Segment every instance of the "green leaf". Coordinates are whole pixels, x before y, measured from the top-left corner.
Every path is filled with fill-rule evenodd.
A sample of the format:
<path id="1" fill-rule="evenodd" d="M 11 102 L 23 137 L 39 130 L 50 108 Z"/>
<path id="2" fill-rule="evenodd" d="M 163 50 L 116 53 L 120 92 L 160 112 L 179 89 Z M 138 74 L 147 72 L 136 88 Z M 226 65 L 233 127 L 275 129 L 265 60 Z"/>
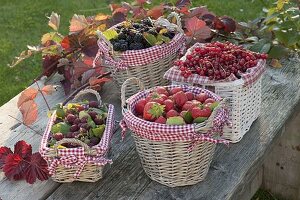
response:
<path id="1" fill-rule="evenodd" d="M 147 33 L 143 33 L 143 36 L 151 46 L 152 46 L 156 45 L 157 41 L 157 39 L 154 35 Z"/>
<path id="2" fill-rule="evenodd" d="M 60 123 L 55 124 L 52 126 L 51 131 L 53 134 L 58 133 L 59 133 L 59 132 L 63 134 L 67 134 L 70 130 L 70 125 L 66 124 L 68 123 L 62 122 L 58 122 Z"/>
<path id="3" fill-rule="evenodd" d="M 190 123 L 192 123 L 193 119 L 190 111 L 183 111 L 184 113 L 182 117 L 184 118 L 185 122 Z"/>
<path id="4" fill-rule="evenodd" d="M 186 124 L 184 120 L 181 116 L 174 116 L 176 117 L 171 117 L 167 119 L 166 124 L 169 125 L 182 125 Z"/>
<path id="5" fill-rule="evenodd" d="M 260 53 L 268 53 L 271 47 L 271 43 L 266 43 L 266 45 L 265 43 L 260 51 Z"/>
<path id="6" fill-rule="evenodd" d="M 108 41 L 109 40 L 116 38 L 118 35 L 118 34 L 114 29 L 109 29 L 101 33 L 105 36 L 105 37 Z"/>
<path id="7" fill-rule="evenodd" d="M 260 53 L 264 50 L 262 49 L 267 49 L 268 45 L 266 46 L 264 45 L 269 44 L 270 44 L 266 39 L 262 39 L 260 40 L 249 48 L 249 50 Z"/>
<path id="8" fill-rule="evenodd" d="M 88 125 L 92 127 L 93 128 L 97 127 L 96 126 L 95 122 L 90 118 L 88 118 L 88 122 L 87 120 Z"/>
<path id="9" fill-rule="evenodd" d="M 167 43 L 169 43 L 171 41 L 170 38 L 160 34 L 157 35 L 157 40 L 160 41 Z"/>
<path id="10" fill-rule="evenodd" d="M 79 119 L 83 119 L 81 118 L 87 117 L 88 119 L 91 118 L 89 114 L 88 115 L 87 111 L 80 111 L 79 114 Z"/>
<path id="11" fill-rule="evenodd" d="M 201 123 L 208 119 L 207 117 L 197 117 L 199 118 L 195 118 L 193 122 L 194 123 Z"/>
<path id="12" fill-rule="evenodd" d="M 269 58 L 281 58 L 287 55 L 289 51 L 288 49 L 283 46 L 279 45 L 275 45 L 277 46 L 273 45 L 268 54 L 269 56 Z"/>
<path id="13" fill-rule="evenodd" d="M 103 134 L 105 129 L 105 125 L 103 124 L 104 125 L 100 125 L 95 128 L 92 129 L 93 135 L 96 137 L 101 138 Z"/>

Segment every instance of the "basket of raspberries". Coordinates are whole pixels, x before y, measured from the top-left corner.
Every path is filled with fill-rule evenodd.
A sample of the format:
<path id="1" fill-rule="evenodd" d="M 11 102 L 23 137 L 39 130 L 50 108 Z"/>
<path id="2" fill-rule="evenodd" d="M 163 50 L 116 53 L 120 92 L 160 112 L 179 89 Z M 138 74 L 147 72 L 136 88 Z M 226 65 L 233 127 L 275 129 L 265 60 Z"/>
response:
<path id="1" fill-rule="evenodd" d="M 228 115 L 226 107 L 226 100 L 221 98 L 210 91 L 196 87 L 183 85 L 179 86 L 159 86 L 146 90 L 142 90 L 125 101 L 126 86 L 130 84 L 144 85 L 136 78 L 131 78 L 126 81 L 122 87 L 121 95 L 123 110 L 123 119 L 120 123 L 123 137 L 127 128 L 131 130 L 141 162 L 145 172 L 151 179 L 168 186 L 172 187 L 196 184 L 198 182 L 204 180 L 209 168 L 214 152 L 217 143 L 227 143 L 227 141 L 219 138 L 223 129 L 228 123 Z"/>
<path id="2" fill-rule="evenodd" d="M 182 29 L 178 26 L 169 22 L 167 19 L 161 18 L 152 21 L 149 17 L 138 22 L 125 21 L 117 25 L 102 33 L 99 32 L 99 42 L 98 40 L 99 51 L 96 57 L 96 60 L 102 58 L 104 65 L 108 66 L 119 89 L 124 81 L 131 77 L 137 77 L 142 80 L 147 88 L 148 88 L 160 85 L 165 85 L 169 82 L 163 78 L 164 73 L 172 66 L 175 59 L 185 51 L 185 38 Z M 128 88 L 128 92 L 127 95 L 131 96 L 139 89 L 132 85 L 132 88 Z"/>
<path id="3" fill-rule="evenodd" d="M 102 104 L 99 94 L 96 91 L 89 89 L 80 92 L 75 97 L 73 102 L 69 103 L 65 106 L 59 105 L 55 111 L 54 111 L 43 136 L 40 149 L 41 154 L 48 164 L 50 174 L 53 180 L 59 182 L 71 182 L 75 181 L 94 182 L 102 178 L 102 172 L 104 167 L 107 163 L 111 163 L 111 160 L 107 159 L 107 155 L 109 148 L 114 126 L 114 107 L 111 105 Z"/>
<path id="4" fill-rule="evenodd" d="M 263 73 L 265 69 L 267 54 L 261 54 L 249 51 L 240 46 L 238 46 L 228 42 L 225 43 L 217 42 L 205 44 L 197 43 L 191 47 L 183 57 L 179 60 L 175 61 L 175 65 L 165 73 L 164 78 L 171 81 L 174 84 L 187 84 L 204 88 L 207 88 L 223 98 L 229 99 L 229 118 L 232 123 L 232 125 L 224 129 L 223 137 L 228 140 L 234 143 L 240 141 L 245 134 L 250 128 L 251 124 L 257 119 L 260 113 L 261 97 L 261 82 Z"/>

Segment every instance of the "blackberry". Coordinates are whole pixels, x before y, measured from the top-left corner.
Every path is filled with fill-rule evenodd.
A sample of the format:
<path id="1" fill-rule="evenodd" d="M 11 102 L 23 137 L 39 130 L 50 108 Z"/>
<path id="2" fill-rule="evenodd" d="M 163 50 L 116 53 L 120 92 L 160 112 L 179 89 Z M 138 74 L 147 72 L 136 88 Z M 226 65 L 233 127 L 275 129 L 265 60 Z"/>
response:
<path id="1" fill-rule="evenodd" d="M 134 42 L 135 42 L 139 43 L 143 41 L 144 38 L 142 34 L 140 33 L 136 33 L 134 37 L 133 38 Z"/>
<path id="2" fill-rule="evenodd" d="M 133 23 L 133 27 L 136 29 L 140 29 L 142 27 L 141 24 L 135 23 Z"/>
<path id="3" fill-rule="evenodd" d="M 121 43 L 117 42 L 116 41 L 113 45 L 113 50 L 116 51 L 120 51 L 121 49 Z"/>
<path id="4" fill-rule="evenodd" d="M 121 43 L 120 46 L 121 44 L 120 48 L 120 51 L 124 51 L 128 50 L 128 46 L 127 41 L 126 43 Z"/>
<path id="5" fill-rule="evenodd" d="M 129 44 L 134 42 L 134 37 L 130 36 L 132 35 L 127 35 L 126 38 L 126 40 L 128 43 Z"/>
<path id="6" fill-rule="evenodd" d="M 119 33 L 118 38 L 120 40 L 125 40 L 126 38 L 126 34 L 124 32 L 120 32 L 122 33 Z"/>
<path id="7" fill-rule="evenodd" d="M 137 50 L 144 49 L 144 45 L 143 44 L 138 42 L 133 42 L 135 43 L 131 43 L 129 47 L 130 50 Z"/>
<path id="8" fill-rule="evenodd" d="M 172 38 L 176 35 L 175 34 L 174 32 L 166 32 L 168 33 L 164 33 L 163 35 L 171 39 L 174 39 Z"/>
<path id="9" fill-rule="evenodd" d="M 153 27 L 153 25 L 151 19 L 147 18 L 148 19 L 144 19 L 140 22 L 142 22 L 142 24 Z"/>

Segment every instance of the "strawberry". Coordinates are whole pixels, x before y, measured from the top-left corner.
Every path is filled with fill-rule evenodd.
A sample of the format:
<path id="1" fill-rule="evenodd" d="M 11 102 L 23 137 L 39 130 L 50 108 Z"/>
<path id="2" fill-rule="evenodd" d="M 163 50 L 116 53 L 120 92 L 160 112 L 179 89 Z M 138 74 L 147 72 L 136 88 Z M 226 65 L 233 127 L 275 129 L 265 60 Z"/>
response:
<path id="1" fill-rule="evenodd" d="M 159 117 L 154 121 L 157 123 L 166 124 L 166 120 L 167 121 L 165 117 L 161 116 Z"/>
<path id="2" fill-rule="evenodd" d="M 206 103 L 205 105 L 204 103 L 204 108 L 210 108 L 211 110 L 212 103 Z"/>
<path id="3" fill-rule="evenodd" d="M 186 95 L 188 99 L 188 101 L 190 101 L 194 99 L 194 94 L 191 92 L 185 92 Z"/>
<path id="4" fill-rule="evenodd" d="M 152 121 L 156 120 L 158 117 L 163 115 L 164 111 L 164 105 L 162 105 L 156 102 L 147 102 L 144 108 L 143 117 L 145 120 Z"/>
<path id="5" fill-rule="evenodd" d="M 186 95 L 183 91 L 180 91 L 175 94 L 173 96 L 176 106 L 177 104 L 180 108 L 181 107 L 188 101 L 188 99 Z"/>
<path id="6" fill-rule="evenodd" d="M 165 87 L 159 86 L 157 87 L 156 87 L 154 91 L 159 94 L 163 94 L 167 96 L 169 96 L 169 93 Z"/>
<path id="7" fill-rule="evenodd" d="M 197 100 L 192 100 L 191 102 L 193 103 L 193 107 L 201 107 L 202 106 L 201 102 L 200 102 Z"/>
<path id="8" fill-rule="evenodd" d="M 206 104 L 209 103 L 214 103 L 215 101 L 215 100 L 211 98 L 207 98 L 204 103 Z"/>
<path id="9" fill-rule="evenodd" d="M 168 99 L 168 98 L 169 97 L 164 94 L 160 94 L 160 96 L 164 101 Z"/>
<path id="10" fill-rule="evenodd" d="M 164 100 L 161 96 L 161 95 L 155 92 L 152 93 L 151 93 L 146 97 L 146 101 L 149 102 L 156 102 L 160 104 L 163 104 Z"/>
<path id="11" fill-rule="evenodd" d="M 202 103 L 206 102 L 205 101 L 208 97 L 206 93 L 202 92 L 200 94 L 196 95 L 195 99 L 201 102 Z"/>
<path id="12" fill-rule="evenodd" d="M 191 101 L 187 101 L 182 107 L 182 110 L 185 111 L 191 110 L 193 106 L 193 103 Z"/>
<path id="13" fill-rule="evenodd" d="M 173 109 L 174 109 L 174 102 L 172 100 L 168 99 L 164 101 L 165 108 L 165 112 L 167 112 Z"/>
<path id="14" fill-rule="evenodd" d="M 175 116 L 179 116 L 179 113 L 175 110 L 171 109 L 173 110 L 168 111 L 166 114 L 166 118 L 174 117 Z"/>
<path id="15" fill-rule="evenodd" d="M 174 95 L 175 94 L 178 92 L 179 92 L 184 90 L 180 87 L 175 87 L 171 89 L 170 90 L 170 94 Z"/>
<path id="16" fill-rule="evenodd" d="M 211 109 L 209 108 L 204 108 L 202 109 L 198 107 L 194 107 L 191 112 L 193 118 L 195 119 L 199 117 L 209 117 L 211 114 Z"/>
<path id="17" fill-rule="evenodd" d="M 144 108 L 147 102 L 146 103 L 146 99 L 142 99 L 140 100 L 139 100 L 135 106 L 135 111 L 136 111 L 138 115 L 143 115 Z"/>

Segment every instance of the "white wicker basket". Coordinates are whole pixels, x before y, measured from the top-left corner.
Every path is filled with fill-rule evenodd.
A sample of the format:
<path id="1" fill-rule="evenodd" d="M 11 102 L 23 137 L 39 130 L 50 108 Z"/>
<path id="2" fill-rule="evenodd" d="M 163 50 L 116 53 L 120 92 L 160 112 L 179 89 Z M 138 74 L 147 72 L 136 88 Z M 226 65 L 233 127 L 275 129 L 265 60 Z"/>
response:
<path id="1" fill-rule="evenodd" d="M 204 83 L 198 84 L 192 81 L 182 82 L 171 80 L 173 85 L 191 85 L 201 87 L 210 90 L 223 98 L 226 98 L 229 102 L 229 119 L 232 123 L 232 126 L 228 127 L 224 127 L 223 138 L 235 143 L 240 141 L 250 128 L 253 122 L 257 119 L 260 114 L 261 100 L 261 86 L 262 74 L 255 74 L 254 72 L 252 79 L 252 84 L 247 83 L 243 78 L 233 81 L 228 82 L 208 83 Z M 174 73 L 175 67 L 174 67 L 167 71 L 164 77 L 170 80 L 170 73 Z M 261 60 L 257 66 L 263 68 L 262 71 L 264 71 L 265 61 Z M 187 54 L 195 47 L 195 45 L 188 50 Z M 185 56 L 180 59 L 184 60 Z"/>

